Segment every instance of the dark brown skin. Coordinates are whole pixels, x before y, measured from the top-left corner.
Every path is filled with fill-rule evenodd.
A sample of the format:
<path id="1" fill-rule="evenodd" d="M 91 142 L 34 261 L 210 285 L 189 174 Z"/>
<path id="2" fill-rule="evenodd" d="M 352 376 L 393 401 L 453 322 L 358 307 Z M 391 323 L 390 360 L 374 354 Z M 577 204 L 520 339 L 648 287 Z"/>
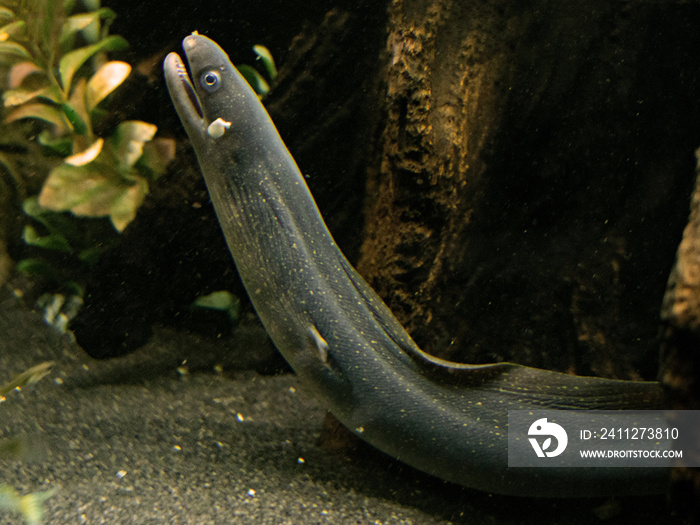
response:
<path id="1" fill-rule="evenodd" d="M 302 380 L 344 425 L 379 449 L 423 471 L 469 487 L 511 495 L 555 497 L 600 496 L 664 492 L 668 471 L 660 468 L 507 468 L 508 409 L 608 410 L 661 408 L 661 390 L 658 383 L 621 381 L 575 376 L 504 363 L 485 365 L 466 365 L 439 360 L 421 351 L 377 295 L 347 261 L 334 242 L 295 163 L 263 106 L 220 47 L 204 36 L 193 34 L 182 42 L 194 82 L 189 77 L 180 58 L 172 52 L 165 60 L 164 69 L 169 92 L 193 145 L 230 250 L 247 291 L 272 340 Z"/>

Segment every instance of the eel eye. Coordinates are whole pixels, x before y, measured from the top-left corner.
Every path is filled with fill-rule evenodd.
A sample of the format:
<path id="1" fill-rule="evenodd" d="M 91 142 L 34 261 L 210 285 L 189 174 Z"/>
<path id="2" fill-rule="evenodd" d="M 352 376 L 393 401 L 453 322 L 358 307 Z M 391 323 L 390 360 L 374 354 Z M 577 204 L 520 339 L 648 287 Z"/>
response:
<path id="1" fill-rule="evenodd" d="M 203 89 L 208 92 L 212 93 L 218 90 L 221 83 L 221 79 L 220 74 L 216 71 L 205 71 L 200 77 L 200 84 Z"/>

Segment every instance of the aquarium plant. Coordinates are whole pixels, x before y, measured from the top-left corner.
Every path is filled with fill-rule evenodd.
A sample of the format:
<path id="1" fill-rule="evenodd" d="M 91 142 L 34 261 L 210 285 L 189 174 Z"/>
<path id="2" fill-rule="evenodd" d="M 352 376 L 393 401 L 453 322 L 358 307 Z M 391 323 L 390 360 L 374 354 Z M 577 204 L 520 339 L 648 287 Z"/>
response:
<path id="1" fill-rule="evenodd" d="M 21 495 L 13 488 L 4 484 L 0 484 L 0 510 L 21 514 L 28 525 L 38 525 L 43 522 L 43 502 L 55 493 L 57 489 Z M 6 400 L 5 396 L 26 386 L 36 383 L 49 373 L 53 362 L 43 362 L 19 374 L 0 386 L 0 403 Z M 23 440 L 19 438 L 5 440 L 7 443 L 0 443 L 0 458 L 6 456 L 13 457 L 21 455 L 18 451 L 23 445 Z"/>
<path id="2" fill-rule="evenodd" d="M 174 157 L 174 141 L 165 139 L 154 139 L 156 125 L 139 121 L 121 122 L 111 128 L 108 136 L 99 136 L 96 131 L 108 114 L 105 100 L 130 74 L 131 66 L 124 62 L 107 60 L 107 53 L 126 49 L 128 44 L 121 36 L 109 35 L 109 27 L 116 14 L 112 10 L 100 7 L 100 1 L 67 1 L 49 0 L 15 1 L 2 0 L 0 7 L 0 63 L 9 67 L 9 88 L 3 94 L 3 103 L 6 111 L 5 124 L 25 119 L 35 119 L 43 124 L 35 137 L 47 152 L 61 156 L 63 160 L 49 174 L 39 195 L 39 206 L 54 211 L 69 211 L 78 216 L 108 217 L 117 231 L 122 231 L 134 218 L 148 191 L 149 184 L 164 172 L 166 164 Z"/>
<path id="3" fill-rule="evenodd" d="M 7 72 L 8 81 L 2 96 L 4 115 L 1 127 L 19 126 L 28 141 L 37 141 L 46 159 L 46 173 L 40 176 L 44 181 L 38 195 L 30 195 L 22 206 L 30 221 L 24 230 L 23 239 L 38 255 L 19 261 L 17 270 L 45 278 L 67 295 L 44 298 L 46 304 L 55 305 L 56 301 L 80 303 L 70 298 L 81 297 L 82 288 L 74 276 L 88 270 L 101 249 L 112 241 L 115 233 L 122 232 L 134 218 L 152 183 L 164 173 L 175 152 L 175 140 L 155 138 L 157 127 L 150 123 L 134 120 L 115 122 L 115 112 L 109 110 L 113 93 L 131 74 L 131 66 L 126 62 L 108 59 L 108 53 L 122 51 L 129 46 L 124 38 L 108 33 L 116 14 L 96 0 L 0 0 L 0 68 Z M 18 164 L 6 155 L 0 159 L 19 186 L 25 174 L 18 174 Z M 108 229 L 79 218 L 107 218 L 112 227 Z"/>
<path id="4" fill-rule="evenodd" d="M 263 97 L 269 93 L 270 89 L 270 84 L 277 76 L 277 69 L 273 58 L 268 48 L 262 45 L 256 45 L 252 47 L 254 52 L 257 56 L 257 60 L 262 63 L 268 79 L 267 81 L 253 66 L 245 64 L 235 66 L 259 96 Z"/>

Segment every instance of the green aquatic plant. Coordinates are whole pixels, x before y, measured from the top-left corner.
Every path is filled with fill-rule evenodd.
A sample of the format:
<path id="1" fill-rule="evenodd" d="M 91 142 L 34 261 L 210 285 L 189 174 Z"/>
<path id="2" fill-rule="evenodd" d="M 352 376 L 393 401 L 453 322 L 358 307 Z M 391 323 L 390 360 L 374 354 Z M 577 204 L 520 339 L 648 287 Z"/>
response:
<path id="1" fill-rule="evenodd" d="M 53 293 L 42 294 L 37 301 L 37 305 L 43 312 L 45 322 L 62 332 L 66 332 L 69 322 L 78 312 L 83 303 L 82 299 L 84 291 L 83 283 L 84 277 L 97 261 L 102 250 L 118 238 L 117 232 L 106 222 L 73 217 L 65 213 L 54 212 L 40 206 L 36 196 L 25 200 L 22 207 L 25 214 L 32 219 L 32 223 L 24 226 L 23 239 L 33 253 L 17 262 L 16 269 L 24 274 L 39 277 L 49 286 Z"/>
<path id="2" fill-rule="evenodd" d="M 40 380 L 48 374 L 54 363 L 52 362 L 42 362 L 15 376 L 4 384 L 0 385 L 0 400 L 4 400 L 5 396 L 14 390 L 18 390 L 25 386 L 37 383 Z"/>
<path id="3" fill-rule="evenodd" d="M 103 137 L 96 133 L 109 114 L 105 106 L 112 93 L 130 74 L 131 66 L 124 62 L 107 60 L 106 53 L 125 50 L 128 44 L 122 37 L 108 34 L 109 26 L 116 15 L 112 10 L 100 7 L 100 1 L 39 0 L 27 1 L 3 1 L 0 5 L 0 65 L 9 68 L 9 87 L 2 95 L 6 113 L 4 125 L 30 118 L 41 123 L 40 131 L 34 135 L 47 152 L 65 159 L 49 173 L 37 201 L 42 207 L 55 211 L 69 211 L 78 216 L 108 217 L 116 230 L 121 231 L 133 220 L 148 191 L 149 184 L 165 172 L 165 166 L 174 156 L 174 141 L 154 138 L 157 128 L 152 124 L 139 121 L 122 122 L 112 127 L 111 136 Z"/>
<path id="4" fill-rule="evenodd" d="M 46 448 L 45 443 L 39 436 L 25 435 L 0 438 L 0 459 L 10 459 L 24 461 L 34 461 L 46 457 Z"/>
<path id="5" fill-rule="evenodd" d="M 3 94 L 3 104 L 7 112 L 5 123 L 28 118 L 41 120 L 47 125 L 36 136 L 40 144 L 62 156 L 66 156 L 86 148 L 94 138 L 94 119 L 92 113 L 106 96 L 127 77 L 131 69 L 128 64 L 118 62 L 104 63 L 104 69 L 95 71 L 89 80 L 81 68 L 90 59 L 94 65 L 105 61 L 105 52 L 127 49 L 128 43 L 121 37 L 106 34 L 115 12 L 105 8 L 85 13 L 70 14 L 76 7 L 76 2 L 58 2 L 54 0 L 38 0 L 23 2 L 3 0 L 0 5 L 0 20 L 4 19 L 6 25 L 0 27 L 0 64 L 9 68 L 8 87 Z"/>
<path id="6" fill-rule="evenodd" d="M 135 218 L 138 207 L 143 203 L 150 183 L 165 172 L 166 166 L 174 156 L 174 143 L 153 138 L 157 129 L 155 125 L 138 121 L 128 121 L 119 123 L 109 139 L 97 138 L 87 149 L 68 157 L 50 173 L 40 193 L 38 202 L 44 208 L 56 211 L 71 211 L 74 215 L 93 217 L 109 216 L 114 228 L 120 232 Z"/>
<path id="7" fill-rule="evenodd" d="M 252 66 L 245 64 L 240 65 L 236 67 L 241 74 L 260 97 L 267 95 L 270 90 L 270 84 L 277 76 L 277 71 L 274 59 L 267 47 L 260 45 L 255 45 L 253 48 L 258 60 L 262 63 L 268 78 L 267 80 Z"/>
<path id="8" fill-rule="evenodd" d="M 0 510 L 21 514 L 28 525 L 38 525 L 43 522 L 43 503 L 56 492 L 56 488 L 50 490 L 22 495 L 13 488 L 4 484 L 0 484 Z M 36 383 L 48 374 L 54 362 L 43 362 L 19 374 L 0 386 L 0 401 L 5 401 L 5 396 L 26 386 Z M 14 437 L 0 441 L 0 457 L 8 457 L 15 458 L 22 457 L 26 452 L 26 448 L 32 446 L 31 442 L 26 439 Z"/>
<path id="9" fill-rule="evenodd" d="M 4 484 L 0 484 L 0 509 L 23 515 L 22 516 L 27 525 L 40 525 L 43 521 L 43 503 L 57 492 L 56 488 L 50 490 L 22 495 L 18 493 L 15 489 Z"/>
<path id="10" fill-rule="evenodd" d="M 1 125 L 4 136 L 17 136 L 17 131 L 23 132 L 27 142 L 36 141 L 45 155 L 41 165 L 43 173 L 21 173 L 25 163 L 18 162 L 9 154 L 0 154 L 0 161 L 20 189 L 24 213 L 30 220 L 23 230 L 23 239 L 31 249 L 28 257 L 17 262 L 17 271 L 40 277 L 59 293 L 42 296 L 41 301 L 47 322 L 64 331 L 70 318 L 82 303 L 84 277 L 103 249 L 114 242 L 114 233 L 122 232 L 134 218 L 152 183 L 164 173 L 175 152 L 175 140 L 156 138 L 156 125 L 136 120 L 117 122 L 109 110 L 114 91 L 130 76 L 131 66 L 124 61 L 108 60 L 108 53 L 125 50 L 128 44 L 123 37 L 109 34 L 109 28 L 116 15 L 111 9 L 101 7 L 100 0 L 0 0 L 0 69 L 7 71 L 8 82 L 2 95 L 4 115 Z M 43 185 L 38 195 L 26 195 L 24 180 L 43 176 Z M 112 227 L 106 228 L 93 218 L 107 219 Z"/>
<path id="11" fill-rule="evenodd" d="M 220 333 L 231 333 L 236 327 L 240 318 L 240 300 L 236 295 L 224 290 L 220 290 L 209 294 L 200 296 L 193 301 L 190 306 L 190 319 L 192 323 L 192 328 L 202 331 Z"/>

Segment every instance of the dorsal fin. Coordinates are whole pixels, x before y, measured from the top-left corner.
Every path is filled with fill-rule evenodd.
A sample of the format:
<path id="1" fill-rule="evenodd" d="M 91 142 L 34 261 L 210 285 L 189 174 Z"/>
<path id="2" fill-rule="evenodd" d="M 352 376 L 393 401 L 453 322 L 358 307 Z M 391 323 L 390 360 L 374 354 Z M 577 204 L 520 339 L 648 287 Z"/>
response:
<path id="1" fill-rule="evenodd" d="M 476 381 L 480 382 L 494 377 L 519 365 L 511 363 L 469 364 L 453 362 L 436 357 L 420 349 L 383 301 L 341 254 L 340 262 L 348 277 L 364 301 L 366 307 L 387 335 L 398 347 L 401 351 L 415 363 L 421 372 L 430 377 L 439 378 L 448 378 L 459 384 L 469 384 Z"/>

